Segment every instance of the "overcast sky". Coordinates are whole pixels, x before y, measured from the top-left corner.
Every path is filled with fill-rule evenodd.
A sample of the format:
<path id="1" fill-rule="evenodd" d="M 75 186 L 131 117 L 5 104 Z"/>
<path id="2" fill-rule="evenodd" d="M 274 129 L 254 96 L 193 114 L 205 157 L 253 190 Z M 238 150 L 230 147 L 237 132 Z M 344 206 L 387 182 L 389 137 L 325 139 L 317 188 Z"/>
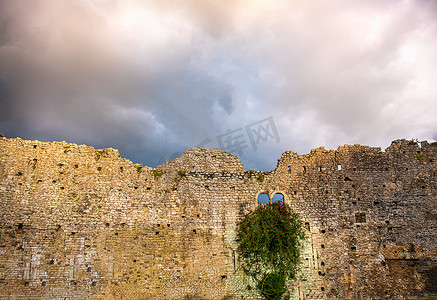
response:
<path id="1" fill-rule="evenodd" d="M 239 155 L 246 167 L 267 170 L 275 168 L 277 160 L 284 151 L 291 150 L 303 154 L 320 146 L 334 150 L 340 145 L 357 143 L 385 148 L 395 139 L 401 138 L 434 141 L 437 137 L 437 1 L 365 0 L 298 0 L 294 1 L 240 0 L 157 0 L 153 1 L 79 0 L 0 0 L 0 132 L 7 136 L 46 141 L 64 141 L 101 148 L 110 147 L 119 149 L 122 156 L 135 162 L 154 167 L 168 159 L 180 156 L 188 147 L 224 148 Z"/>

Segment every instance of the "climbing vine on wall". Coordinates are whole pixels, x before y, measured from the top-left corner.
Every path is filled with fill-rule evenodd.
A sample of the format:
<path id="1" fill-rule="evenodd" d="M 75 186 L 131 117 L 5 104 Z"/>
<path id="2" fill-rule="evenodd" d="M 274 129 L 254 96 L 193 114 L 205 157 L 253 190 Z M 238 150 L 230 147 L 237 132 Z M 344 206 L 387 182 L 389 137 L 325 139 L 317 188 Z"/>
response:
<path id="1" fill-rule="evenodd" d="M 237 225 L 238 252 L 242 260 L 242 264 L 244 271 L 258 282 L 257 286 L 260 291 L 266 298 L 273 299 L 279 299 L 286 291 L 286 282 L 295 278 L 301 253 L 302 241 L 305 236 L 302 222 L 298 214 L 293 212 L 290 207 L 282 202 L 276 202 L 265 205 L 261 205 L 254 211 L 245 216 Z"/>

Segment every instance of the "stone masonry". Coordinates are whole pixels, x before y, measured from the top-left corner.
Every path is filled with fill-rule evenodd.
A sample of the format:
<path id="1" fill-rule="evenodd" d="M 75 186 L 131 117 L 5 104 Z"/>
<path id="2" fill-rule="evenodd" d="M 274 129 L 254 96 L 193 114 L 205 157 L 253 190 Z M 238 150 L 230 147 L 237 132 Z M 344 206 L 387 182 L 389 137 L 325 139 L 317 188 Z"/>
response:
<path id="1" fill-rule="evenodd" d="M 396 140 L 384 152 L 379 148 L 356 145 L 344 145 L 335 150 L 316 149 L 303 156 L 287 150 L 280 158 L 276 170 L 267 172 L 247 171 L 237 157 L 215 149 L 191 148 L 180 158 L 167 162 L 155 169 L 134 164 L 120 156 L 117 150 L 111 148 L 98 150 L 88 146 L 59 142 L 50 143 L 0 137 L 0 299 L 259 299 L 254 283 L 241 271 L 235 238 L 236 222 L 258 206 L 257 197 L 260 193 L 283 195 L 285 200 L 304 220 L 307 234 L 298 278 L 290 284 L 287 296 L 292 299 L 366 299 L 437 298 L 437 144 L 417 143 L 404 140 Z"/>

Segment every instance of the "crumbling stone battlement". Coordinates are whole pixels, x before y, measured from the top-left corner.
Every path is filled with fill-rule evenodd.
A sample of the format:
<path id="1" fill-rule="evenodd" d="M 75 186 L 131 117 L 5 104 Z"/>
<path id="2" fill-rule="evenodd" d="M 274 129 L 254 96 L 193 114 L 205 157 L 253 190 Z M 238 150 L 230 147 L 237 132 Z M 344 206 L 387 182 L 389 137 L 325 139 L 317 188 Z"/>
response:
<path id="1" fill-rule="evenodd" d="M 120 157 L 118 151 L 110 148 L 97 150 L 89 146 L 58 142 L 49 143 L 0 137 L 0 298 L 27 299 L 183 299 L 256 299 L 261 297 L 239 267 L 235 229 L 237 221 L 256 207 L 258 194 L 267 193 L 271 198 L 278 192 L 304 219 L 307 236 L 298 278 L 290 286 L 287 295 L 292 299 L 433 298 L 437 297 L 437 145 L 400 140 L 394 141 L 383 153 L 380 148 L 357 145 L 344 145 L 335 150 L 315 149 L 303 156 L 287 150 L 280 158 L 276 169 L 268 172 L 246 171 L 238 158 L 220 150 L 195 148 L 187 150 L 182 157 L 165 163 L 155 169 L 138 165 Z"/>

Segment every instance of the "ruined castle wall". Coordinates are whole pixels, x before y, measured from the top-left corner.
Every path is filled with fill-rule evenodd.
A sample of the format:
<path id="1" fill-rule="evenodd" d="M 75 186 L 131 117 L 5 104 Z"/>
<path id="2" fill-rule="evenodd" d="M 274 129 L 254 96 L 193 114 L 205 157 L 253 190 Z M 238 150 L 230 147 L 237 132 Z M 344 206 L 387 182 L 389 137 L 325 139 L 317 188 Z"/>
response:
<path id="1" fill-rule="evenodd" d="M 371 148 L 358 145 L 341 147 L 336 151 L 327 151 L 322 148 L 311 151 L 309 155 L 300 156 L 290 152 L 284 153 L 276 171 L 278 177 L 288 182 L 292 205 L 306 217 L 311 227 L 313 249 L 315 258 L 314 271 L 320 278 L 318 286 L 328 297 L 369 298 L 398 297 L 402 296 L 429 297 L 437 292 L 436 261 L 436 169 L 435 161 L 437 152 L 436 145 L 431 146 L 424 142 L 423 147 L 407 141 L 395 141 L 384 153 L 378 148 Z"/>
<path id="2" fill-rule="evenodd" d="M 60 143 L 46 143 L 16 139 L 1 139 L 1 232 L 0 263 L 1 297 L 13 296 L 17 298 L 85 298 L 92 295 L 97 298 L 170 298 L 179 299 L 185 296 L 197 296 L 211 299 L 228 295 L 232 289 L 227 287 L 228 279 L 235 274 L 234 233 L 236 220 L 256 205 L 256 187 L 248 187 L 244 167 L 237 158 L 223 152 L 198 149 L 186 152 L 181 159 L 166 164 L 158 170 L 138 166 L 120 157 L 117 151 L 112 149 L 96 150 L 91 147 Z"/>
<path id="3" fill-rule="evenodd" d="M 408 296 L 425 298 L 436 297 L 437 249 L 436 166 L 437 146 L 424 143 L 420 146 L 404 140 L 396 141 L 383 153 L 380 149 L 357 145 L 340 147 L 336 151 L 319 148 L 304 156 L 288 151 L 283 154 L 274 172 L 247 172 L 238 158 L 219 150 L 195 148 L 189 150 L 180 158 L 166 163 L 156 169 L 135 165 L 120 156 L 116 149 L 96 150 L 92 147 L 64 143 L 48 143 L 0 138 L 0 298 L 31 299 L 92 298 L 101 299 L 165 299 L 200 298 L 208 299 L 259 298 L 255 290 L 249 288 L 253 283 L 240 271 L 235 234 L 236 222 L 257 206 L 257 195 L 262 192 L 270 194 L 283 193 L 286 202 L 301 214 L 308 230 L 298 279 L 290 285 L 288 296 L 295 299 L 344 298 L 358 299 Z"/>

